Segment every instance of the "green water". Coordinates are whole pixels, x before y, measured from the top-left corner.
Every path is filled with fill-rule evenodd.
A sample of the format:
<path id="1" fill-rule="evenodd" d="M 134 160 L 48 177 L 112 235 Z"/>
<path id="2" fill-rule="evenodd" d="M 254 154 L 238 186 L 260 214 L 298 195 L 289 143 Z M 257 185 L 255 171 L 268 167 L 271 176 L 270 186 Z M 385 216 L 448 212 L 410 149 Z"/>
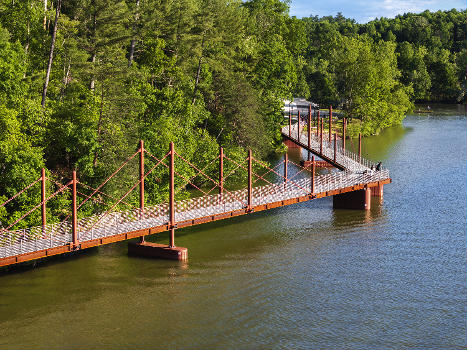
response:
<path id="1" fill-rule="evenodd" d="M 176 244 L 189 248 L 189 262 L 159 261 L 126 256 L 126 243 L 107 245 L 70 259 L 59 259 L 36 268 L 0 276 L 0 349 L 362 349 L 464 349 L 467 344 L 466 312 L 467 308 L 466 250 L 467 236 L 467 118 L 465 110 L 455 106 L 437 106 L 435 115 L 408 116 L 402 126 L 385 130 L 380 136 L 363 139 L 364 156 L 381 162 L 390 169 L 393 183 L 385 186 L 383 203 L 374 198 L 371 211 L 332 210 L 332 199 L 328 198 L 176 231 Z M 299 160 L 300 154 L 296 150 L 290 153 L 291 160 Z M 152 240 L 166 242 L 168 235 L 160 235 Z"/>

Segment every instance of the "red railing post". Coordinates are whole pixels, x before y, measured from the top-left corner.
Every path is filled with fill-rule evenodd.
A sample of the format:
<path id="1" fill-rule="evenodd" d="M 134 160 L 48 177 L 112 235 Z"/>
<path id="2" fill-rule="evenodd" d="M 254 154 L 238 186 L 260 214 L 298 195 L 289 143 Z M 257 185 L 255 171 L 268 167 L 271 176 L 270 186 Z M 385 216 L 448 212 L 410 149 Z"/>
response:
<path id="1" fill-rule="evenodd" d="M 224 180 L 223 176 L 224 170 L 223 171 L 224 165 L 223 159 L 224 157 L 223 147 L 220 147 L 219 150 L 219 194 L 221 195 L 223 194 Z"/>
<path id="2" fill-rule="evenodd" d="M 288 182 L 287 181 L 288 175 L 288 155 L 289 154 L 285 153 L 284 158 L 284 183 Z"/>
<path id="3" fill-rule="evenodd" d="M 297 113 L 298 113 L 297 116 L 297 126 L 298 124 L 297 139 L 299 143 L 300 141 L 300 110 L 298 110 Z"/>
<path id="4" fill-rule="evenodd" d="M 309 107 L 308 121 L 307 125 L 308 147 L 309 150 L 311 147 L 311 112 L 311 104 Z M 310 160 L 310 152 L 308 149 L 308 160 Z"/>
<path id="5" fill-rule="evenodd" d="M 290 104 L 289 106 L 289 137 L 291 137 L 291 136 L 292 120 L 290 108 Z"/>
<path id="6" fill-rule="evenodd" d="M 334 133 L 334 162 L 336 162 L 337 154 L 337 133 Z"/>
<path id="7" fill-rule="evenodd" d="M 321 119 L 320 132 L 320 154 L 322 154 L 323 148 L 323 126 L 324 122 L 323 124 L 323 119 Z"/>
<path id="8" fill-rule="evenodd" d="M 329 109 L 329 143 L 331 143 L 332 129 L 332 106 L 330 106 Z"/>
<path id="9" fill-rule="evenodd" d="M 311 179 L 311 194 L 314 194 L 315 192 L 315 158 L 316 157 L 312 156 L 312 162 Z"/>
<path id="10" fill-rule="evenodd" d="M 346 129 L 347 118 L 343 118 L 343 130 L 342 134 L 343 132 L 342 141 L 342 147 L 344 151 L 345 151 Z"/>
<path id="11" fill-rule="evenodd" d="M 320 120 L 320 110 L 317 111 L 316 126 L 316 135 L 318 138 L 319 134 Z"/>
<path id="12" fill-rule="evenodd" d="M 247 210 L 250 211 L 251 211 L 252 207 L 252 153 L 251 149 L 249 149 L 248 154 L 248 199 Z"/>
<path id="13" fill-rule="evenodd" d="M 140 148 L 139 153 L 140 151 L 139 168 L 139 174 L 140 182 L 139 186 L 140 192 L 140 217 L 141 221 L 143 219 L 144 211 L 144 141 L 140 139 Z M 140 241 L 142 244 L 145 240 L 144 236 L 141 236 Z"/>
<path id="14" fill-rule="evenodd" d="M 43 167 L 41 170 L 41 203 L 42 203 L 41 207 L 42 221 L 43 231 L 44 231 L 46 224 L 46 201 L 45 203 L 46 197 L 46 179 L 45 170 Z"/>
<path id="15" fill-rule="evenodd" d="M 78 232 L 77 213 L 77 179 L 76 172 L 77 171 L 73 170 L 72 181 L 72 240 L 73 246 L 74 248 L 78 246 L 78 241 L 79 243 L 78 237 L 77 230 Z"/>
<path id="16" fill-rule="evenodd" d="M 171 248 L 175 247 L 174 235 L 175 225 L 175 216 L 174 183 L 174 157 L 175 159 L 174 143 L 170 142 L 169 152 L 170 154 L 169 175 L 170 179 L 169 190 L 169 227 L 170 231 L 169 246 Z"/>
<path id="17" fill-rule="evenodd" d="M 359 133 L 359 139 L 358 150 L 359 162 L 361 162 L 361 153 L 362 143 L 361 145 L 362 140 L 361 133 Z"/>

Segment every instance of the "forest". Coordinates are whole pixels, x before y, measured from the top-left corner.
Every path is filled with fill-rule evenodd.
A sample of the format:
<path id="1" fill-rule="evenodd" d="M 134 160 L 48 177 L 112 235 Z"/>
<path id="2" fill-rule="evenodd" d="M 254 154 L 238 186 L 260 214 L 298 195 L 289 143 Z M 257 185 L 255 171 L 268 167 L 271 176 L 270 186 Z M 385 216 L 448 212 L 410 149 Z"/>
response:
<path id="1" fill-rule="evenodd" d="M 141 138 L 150 153 L 159 157 L 167 152 L 171 140 L 187 160 L 199 167 L 216 157 L 221 145 L 232 159 L 243 160 L 251 148 L 258 159 L 265 159 L 271 152 L 282 150 L 279 127 L 284 122 L 281 110 L 284 99 L 300 96 L 307 98 L 325 108 L 331 105 L 352 118 L 349 133 L 375 134 L 386 127 L 400 123 L 416 101 L 465 103 L 467 59 L 466 54 L 467 11 L 426 12 L 399 16 L 394 19 L 381 18 L 362 25 L 339 14 L 334 17 L 290 17 L 288 1 L 271 0 L 0 0 L 0 204 L 39 177 L 41 168 L 46 168 L 47 176 L 62 183 L 70 179 L 71 171 L 76 169 L 81 180 L 92 185 L 99 184 L 136 150 Z M 32 188 L 29 194 L 20 196 L 7 206 L 0 207 L 0 227 L 15 221 L 23 211 L 37 204 L 40 189 Z M 168 196 L 167 174 L 160 170 L 146 180 L 147 204 L 158 203 Z M 67 215 L 70 198 L 66 194 L 50 203 L 47 216 L 57 221 Z M 117 197 L 137 178 L 137 165 L 116 184 L 104 187 L 107 193 Z M 23 224 L 38 224 L 40 213 L 35 211 Z M 180 166 L 179 172 L 188 178 L 194 175 L 192 169 Z M 97 210 L 90 204 L 82 215 Z M 129 204 L 138 202 L 136 194 L 128 199 Z M 205 172 L 215 174 L 215 164 Z"/>

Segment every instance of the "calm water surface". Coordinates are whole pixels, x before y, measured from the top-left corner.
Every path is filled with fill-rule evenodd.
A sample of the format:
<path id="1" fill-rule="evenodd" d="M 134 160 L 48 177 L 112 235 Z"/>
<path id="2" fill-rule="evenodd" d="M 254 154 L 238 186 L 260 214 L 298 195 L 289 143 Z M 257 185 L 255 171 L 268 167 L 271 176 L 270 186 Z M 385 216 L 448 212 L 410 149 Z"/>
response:
<path id="1" fill-rule="evenodd" d="M 467 230 L 467 117 L 465 111 L 452 106 L 430 116 L 408 116 L 402 126 L 386 130 L 381 136 L 364 139 L 363 147 L 368 158 L 381 161 L 391 170 L 392 184 L 385 186 L 383 203 L 373 198 L 372 211 L 333 210 L 331 198 L 322 199 L 230 220 L 177 231 L 176 245 L 189 247 L 189 262 L 183 263 L 127 257 L 125 243 L 108 245 L 71 259 L 62 259 L 31 270 L 0 276 L 0 349 L 311 349 L 464 349 L 467 344 L 467 256 L 466 252 Z M 166 237 L 160 236 L 152 240 L 165 241 Z M 299 154 L 295 151 L 290 157 L 298 159 Z"/>

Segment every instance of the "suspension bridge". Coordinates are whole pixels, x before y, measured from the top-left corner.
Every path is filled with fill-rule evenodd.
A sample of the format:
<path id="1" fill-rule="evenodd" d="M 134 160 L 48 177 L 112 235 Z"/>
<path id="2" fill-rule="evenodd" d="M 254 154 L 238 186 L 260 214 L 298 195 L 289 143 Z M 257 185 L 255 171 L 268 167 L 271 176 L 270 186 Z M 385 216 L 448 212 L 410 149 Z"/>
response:
<path id="1" fill-rule="evenodd" d="M 135 238 L 140 239 L 129 243 L 129 253 L 141 255 L 181 260 L 187 260 L 187 248 L 175 246 L 175 230 L 181 228 L 234 217 L 311 200 L 332 196 L 334 208 L 370 210 L 371 196 L 383 196 L 383 185 L 391 182 L 388 169 L 372 170 L 377 165 L 361 156 L 361 137 L 359 137 L 359 153 L 353 153 L 346 149 L 346 122 L 344 118 L 340 138 L 333 131 L 332 108 L 329 112 L 328 133 L 324 129 L 325 119 L 310 110 L 307 116 L 297 116 L 295 124 L 289 114 L 289 124 L 282 128 L 283 141 L 290 147 L 299 147 L 308 151 L 308 158 L 302 166 L 291 161 L 286 154 L 283 160 L 272 168 L 255 158 L 250 150 L 242 162 L 229 157 L 221 147 L 218 155 L 201 170 L 176 151 L 174 143 L 170 143 L 168 152 L 159 158 L 149 152 L 141 140 L 138 149 L 99 186 L 93 187 L 79 180 L 76 171 L 72 172 L 71 180 L 62 185 L 47 175 L 44 169 L 38 179 L 1 204 L 0 208 L 9 205 L 36 186 L 41 186 L 41 196 L 36 205 L 28 210 L 19 218 L 7 226 L 0 227 L 0 266 L 6 266 Z M 157 205 L 145 206 L 145 180 L 159 167 L 165 168 L 169 178 L 169 192 L 167 200 Z M 139 177 L 119 199 L 105 193 L 104 187 L 120 173 L 134 158 L 139 159 L 138 169 Z M 53 198 L 71 191 L 70 214 L 58 223 L 47 223 L 47 206 Z M 175 182 L 176 176 L 185 183 L 179 189 L 189 184 L 203 194 L 199 197 L 175 201 Z M 224 184 L 226 179 L 237 171 L 247 172 L 246 188 L 236 190 L 227 190 Z M 111 200 L 110 208 L 97 214 L 84 217 L 79 211 L 90 201 L 97 205 L 103 202 L 103 197 Z M 169 245 L 146 242 L 143 237 L 169 230 Z M 331 173 L 320 175 L 316 173 L 315 155 L 339 170 Z M 32 213 L 41 210 L 41 222 L 36 226 L 24 228 L 15 228 Z M 175 168 L 175 159 L 196 171 L 194 177 L 186 178 Z M 212 185 L 211 190 L 204 190 L 192 182 L 197 175 Z M 139 192 L 139 207 L 132 206 L 124 201 L 134 192 Z M 205 168 L 217 162 L 218 174 L 215 178 L 209 176 Z M 224 175 L 224 162 L 229 162 L 233 170 Z M 292 176 L 288 176 L 291 165 L 299 170 Z M 52 187 L 56 190 L 47 196 L 46 189 Z M 148 159 L 152 160 L 151 167 L 144 161 Z M 128 209 L 121 210 L 122 204 L 127 204 Z M 275 177 L 276 181 L 270 181 L 271 175 Z"/>

